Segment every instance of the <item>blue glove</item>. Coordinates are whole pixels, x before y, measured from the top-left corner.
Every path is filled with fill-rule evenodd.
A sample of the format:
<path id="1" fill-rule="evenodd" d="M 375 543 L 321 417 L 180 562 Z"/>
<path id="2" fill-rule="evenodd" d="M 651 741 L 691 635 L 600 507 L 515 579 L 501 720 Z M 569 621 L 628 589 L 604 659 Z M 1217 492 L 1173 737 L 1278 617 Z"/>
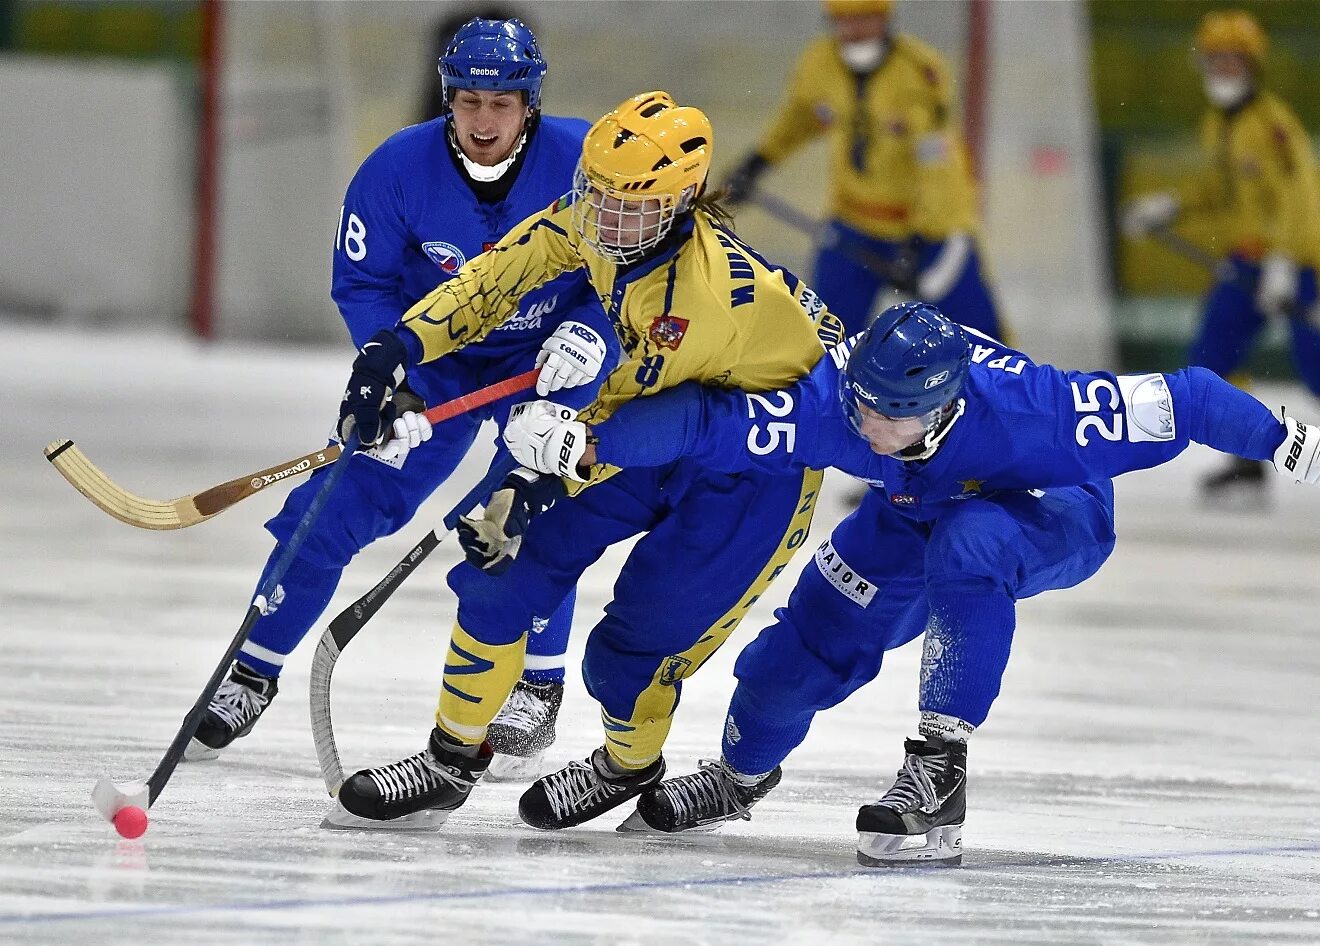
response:
<path id="1" fill-rule="evenodd" d="M 391 426 L 398 412 L 391 396 L 403 382 L 408 353 L 403 341 L 391 330 L 383 329 L 364 344 L 352 366 L 352 372 L 341 403 L 338 429 L 341 439 L 347 438 L 346 420 L 353 417 L 360 442 L 364 448 L 374 447 L 389 438 Z"/>
<path id="2" fill-rule="evenodd" d="M 492 574 L 501 574 L 511 565 L 520 547 L 523 535 L 534 517 L 548 509 L 568 491 L 560 478 L 540 474 L 522 467 L 511 472 L 486 503 L 482 518 L 461 517 L 457 526 L 458 538 L 468 562 Z"/>

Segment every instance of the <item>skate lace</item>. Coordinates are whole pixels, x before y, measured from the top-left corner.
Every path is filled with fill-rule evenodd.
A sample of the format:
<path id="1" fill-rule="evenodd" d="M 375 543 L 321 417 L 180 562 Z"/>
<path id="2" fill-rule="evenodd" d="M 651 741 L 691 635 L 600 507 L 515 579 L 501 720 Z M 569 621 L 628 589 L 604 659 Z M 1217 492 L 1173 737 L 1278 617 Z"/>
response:
<path id="1" fill-rule="evenodd" d="M 367 774 L 376 786 L 385 801 L 395 801 L 428 792 L 444 783 L 465 791 L 470 785 L 462 777 L 435 763 L 429 751 L 425 751 L 388 765 L 369 770 Z"/>
<path id="2" fill-rule="evenodd" d="M 700 760 L 698 772 L 661 784 L 661 790 L 674 811 L 676 823 L 680 825 L 694 824 L 716 816 L 727 818 L 735 815 L 742 820 L 751 820 L 749 809 L 738 796 L 737 787 L 724 764 L 718 760 Z"/>
<path id="3" fill-rule="evenodd" d="M 556 818 L 562 819 L 571 814 L 576 813 L 596 803 L 607 799 L 621 789 L 602 779 L 590 762 L 576 761 L 545 779 L 545 793 Z"/>
<path id="4" fill-rule="evenodd" d="M 505 725 L 526 732 L 532 732 L 542 725 L 548 716 L 549 704 L 527 688 L 520 686 L 515 688 L 494 722 L 496 724 Z"/>
<path id="5" fill-rule="evenodd" d="M 240 728 L 261 712 L 268 701 L 252 689 L 242 684 L 226 678 L 219 688 L 208 709 L 232 729 Z"/>
<path id="6" fill-rule="evenodd" d="M 896 811 L 902 812 L 918 808 L 932 809 L 938 807 L 939 801 L 938 795 L 930 773 L 927 768 L 929 761 L 915 754 L 908 754 L 894 784 L 877 803 Z"/>

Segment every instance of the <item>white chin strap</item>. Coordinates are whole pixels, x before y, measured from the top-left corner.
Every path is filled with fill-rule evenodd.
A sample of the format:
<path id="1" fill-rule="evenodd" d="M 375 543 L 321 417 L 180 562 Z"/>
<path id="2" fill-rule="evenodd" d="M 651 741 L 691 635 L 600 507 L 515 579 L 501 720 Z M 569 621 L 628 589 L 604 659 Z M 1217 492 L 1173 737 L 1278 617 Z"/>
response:
<path id="1" fill-rule="evenodd" d="M 950 413 L 941 419 L 920 441 L 891 455 L 897 459 L 908 461 L 926 460 L 933 456 L 949 433 L 956 422 L 965 412 L 966 402 L 964 398 L 959 398 Z"/>
<path id="2" fill-rule="evenodd" d="M 868 73 L 879 67 L 888 52 L 889 44 L 884 37 L 839 44 L 840 55 L 850 70 L 859 73 Z"/>
<path id="3" fill-rule="evenodd" d="M 459 143 L 455 139 L 454 147 L 467 173 L 473 180 L 484 183 L 489 183 L 499 180 L 510 168 L 518 156 L 526 141 L 527 135 L 525 129 L 518 142 L 508 157 L 494 166 L 486 166 L 474 162 L 468 157 Z M 451 135 L 456 135 L 453 131 L 451 125 Z"/>

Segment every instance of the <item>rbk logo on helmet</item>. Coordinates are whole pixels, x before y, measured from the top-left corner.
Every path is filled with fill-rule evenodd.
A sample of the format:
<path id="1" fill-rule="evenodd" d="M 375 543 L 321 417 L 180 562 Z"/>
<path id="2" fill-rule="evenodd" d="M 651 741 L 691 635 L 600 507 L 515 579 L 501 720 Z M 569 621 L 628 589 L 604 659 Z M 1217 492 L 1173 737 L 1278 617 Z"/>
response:
<path id="1" fill-rule="evenodd" d="M 924 389 L 928 390 L 945 383 L 950 378 L 950 373 L 947 369 L 937 373 L 928 378 L 924 384 Z"/>

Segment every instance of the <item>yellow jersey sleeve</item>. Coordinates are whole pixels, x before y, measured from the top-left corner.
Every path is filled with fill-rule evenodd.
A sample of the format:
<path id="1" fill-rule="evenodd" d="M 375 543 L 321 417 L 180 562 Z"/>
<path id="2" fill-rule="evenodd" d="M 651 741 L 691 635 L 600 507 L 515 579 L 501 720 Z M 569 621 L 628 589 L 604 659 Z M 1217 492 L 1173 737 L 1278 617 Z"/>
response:
<path id="1" fill-rule="evenodd" d="M 516 313 L 521 297 L 565 272 L 588 266 L 578 247 L 578 238 L 571 224 L 571 203 L 566 196 L 549 208 L 522 221 L 492 248 L 469 261 L 456 276 L 423 297 L 405 313 L 400 323 L 412 331 L 422 343 L 424 362 L 436 359 L 484 337 Z"/>
<path id="2" fill-rule="evenodd" d="M 756 150 L 767 162 L 776 163 L 786 158 L 804 144 L 824 133 L 831 123 L 832 113 L 826 104 L 821 88 L 821 79 L 828 74 L 824 68 L 831 57 L 836 57 L 830 37 L 820 37 L 806 48 L 799 57 L 778 110 Z"/>
<path id="3" fill-rule="evenodd" d="M 972 232 L 976 225 L 976 192 L 965 142 L 954 120 L 954 96 L 952 83 L 943 60 L 934 50 L 900 36 L 896 41 L 895 55 L 907 57 L 911 62 L 910 75 L 914 76 L 912 104 L 907 111 L 914 155 L 913 178 L 913 195 L 910 224 L 912 231 L 930 239 L 940 239 L 955 231 Z"/>

